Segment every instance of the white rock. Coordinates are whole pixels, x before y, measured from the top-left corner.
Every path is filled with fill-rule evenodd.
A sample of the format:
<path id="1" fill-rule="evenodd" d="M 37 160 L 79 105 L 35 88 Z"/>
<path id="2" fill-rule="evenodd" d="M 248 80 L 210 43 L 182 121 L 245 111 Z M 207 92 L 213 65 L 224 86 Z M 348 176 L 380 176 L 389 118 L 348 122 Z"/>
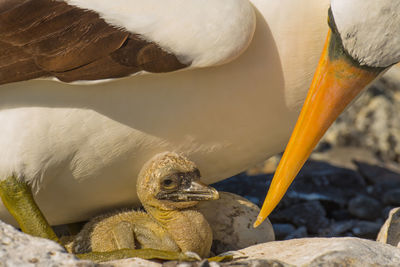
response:
<path id="1" fill-rule="evenodd" d="M 73 255 L 66 252 L 61 246 L 54 242 L 46 239 L 34 237 L 27 235 L 0 221 L 0 266 L 4 267 L 35 266 L 50 266 L 71 267 L 75 266 L 84 267 L 95 266 L 95 264 L 89 261 L 83 261 L 79 260 Z"/>
<path id="2" fill-rule="evenodd" d="M 213 252 L 217 254 L 227 251 L 241 249 L 253 245 L 267 242 L 275 240 L 274 232 L 271 224 L 268 219 L 257 228 L 253 228 L 253 224 L 259 212 L 259 208 L 255 204 L 240 196 L 226 192 L 220 192 L 220 199 L 215 201 L 202 202 L 198 205 L 198 209 L 203 213 L 210 225 L 213 231 Z"/>
<path id="3" fill-rule="evenodd" d="M 356 238 L 305 238 L 301 239 L 295 239 L 284 241 L 277 241 L 253 246 L 237 251 L 234 257 L 241 261 L 240 258 L 248 260 L 272 260 L 281 263 L 297 266 L 307 267 L 328 266 L 348 266 L 357 267 L 378 266 L 395 267 L 400 266 L 400 250 L 392 246 L 368 240 Z"/>

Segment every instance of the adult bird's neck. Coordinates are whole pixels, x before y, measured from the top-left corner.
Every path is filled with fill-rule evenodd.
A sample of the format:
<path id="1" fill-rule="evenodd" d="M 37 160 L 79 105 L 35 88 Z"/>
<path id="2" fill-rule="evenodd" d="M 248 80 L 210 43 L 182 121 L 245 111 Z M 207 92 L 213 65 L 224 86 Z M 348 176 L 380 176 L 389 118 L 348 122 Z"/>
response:
<path id="1" fill-rule="evenodd" d="M 195 252 L 202 257 L 207 257 L 210 251 L 212 240 L 212 231 L 210 226 L 203 215 L 198 211 L 194 209 L 174 210 L 162 210 L 155 207 L 148 206 L 144 206 L 147 212 L 169 233 L 183 252 L 192 251 L 190 252 Z"/>

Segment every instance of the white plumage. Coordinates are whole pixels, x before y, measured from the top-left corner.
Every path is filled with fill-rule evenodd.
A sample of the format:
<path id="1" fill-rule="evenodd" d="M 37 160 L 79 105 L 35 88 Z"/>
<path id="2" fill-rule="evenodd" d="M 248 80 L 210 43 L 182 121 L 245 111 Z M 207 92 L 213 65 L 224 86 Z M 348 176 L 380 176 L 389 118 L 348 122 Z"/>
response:
<path id="1" fill-rule="evenodd" d="M 187 0 L 117 0 L 109 1 L 87 0 L 66 0 L 67 3 L 83 8 L 96 11 L 106 22 L 143 36 L 148 40 L 152 41 L 176 55 L 185 63 L 192 63 L 192 67 L 204 67 L 227 62 L 237 57 L 248 45 L 252 38 L 256 24 L 255 19 L 254 8 L 248 0 Z"/>
<path id="2" fill-rule="evenodd" d="M 148 38 L 155 39 L 179 55 L 192 58 L 197 66 L 222 63 L 237 56 L 249 42 L 254 20 L 243 16 L 256 16 L 256 29 L 250 45 L 237 59 L 223 65 L 165 74 L 155 74 L 131 77 L 93 85 L 70 85 L 47 80 L 35 80 L 4 85 L 0 87 L 0 177 L 7 177 L 14 173 L 32 182 L 38 191 L 36 198 L 39 206 L 52 225 L 86 219 L 106 209 L 139 203 L 135 194 L 136 177 L 143 164 L 157 152 L 172 151 L 182 153 L 197 164 L 205 181 L 211 183 L 230 177 L 282 150 L 288 139 L 315 69 L 327 30 L 326 18 L 329 4 L 327 0 L 292 1 L 252 0 L 254 12 L 249 10 L 247 1 L 148 1 L 71 1 L 71 3 L 100 11 L 105 19 L 122 24 L 127 21 L 126 28 L 135 27 L 135 20 L 130 21 L 129 13 L 140 8 L 150 12 L 151 3 L 156 3 L 151 11 L 166 20 L 159 24 L 140 24 L 143 34 L 149 26 Z M 210 35 L 213 40 L 222 34 L 222 42 L 231 45 L 227 53 L 223 48 L 210 51 L 209 42 L 203 40 Z M 181 37 L 190 32 L 196 27 L 202 36 L 190 50 L 193 40 Z M 179 16 L 172 15 L 171 3 L 185 5 L 184 12 L 178 9 Z M 0 219 L 13 222 L 4 207 L 0 205 Z M 232 29 L 243 23 L 240 33 L 247 32 L 238 39 Z M 174 23 L 179 23 L 182 30 L 173 32 Z M 196 15 L 196 10 L 206 12 L 207 16 Z M 238 11 L 237 7 L 245 7 L 244 13 Z M 159 28 L 165 26 L 173 27 L 167 30 Z M 218 13 L 219 9 L 228 13 Z"/>
<path id="3" fill-rule="evenodd" d="M 366 65 L 372 67 L 387 67 L 400 61 L 400 49 L 398 49 L 400 41 L 400 29 L 399 25 L 400 21 L 399 15 L 400 13 L 400 2 L 396 0 L 382 0 L 378 1 L 372 0 L 331 0 L 331 7 L 335 22 L 346 50 L 353 58 L 361 63 L 361 65 Z"/>

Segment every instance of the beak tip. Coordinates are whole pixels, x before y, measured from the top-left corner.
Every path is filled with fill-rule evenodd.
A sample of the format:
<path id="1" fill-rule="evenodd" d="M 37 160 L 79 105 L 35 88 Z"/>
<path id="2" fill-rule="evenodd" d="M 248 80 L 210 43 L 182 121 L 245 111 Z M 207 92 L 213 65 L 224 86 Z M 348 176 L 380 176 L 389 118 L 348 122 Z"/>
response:
<path id="1" fill-rule="evenodd" d="M 257 218 L 258 219 L 254 222 L 253 227 L 256 228 L 260 225 L 262 224 L 262 223 L 265 219 L 264 217 L 259 215 Z"/>
<path id="2" fill-rule="evenodd" d="M 216 189 L 214 189 L 215 191 L 213 193 L 213 200 L 218 200 L 220 198 L 219 193 Z"/>

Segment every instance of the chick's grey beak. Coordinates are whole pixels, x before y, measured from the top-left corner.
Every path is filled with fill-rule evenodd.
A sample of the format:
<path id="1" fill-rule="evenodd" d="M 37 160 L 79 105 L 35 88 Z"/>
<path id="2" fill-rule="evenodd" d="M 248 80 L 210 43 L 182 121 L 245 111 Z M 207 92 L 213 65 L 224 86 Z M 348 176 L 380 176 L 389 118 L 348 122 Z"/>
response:
<path id="1" fill-rule="evenodd" d="M 192 181 L 189 187 L 179 189 L 175 191 L 171 192 L 160 192 L 156 197 L 161 200 L 168 200 L 176 202 L 202 201 L 219 199 L 218 191 L 214 188 L 203 183 L 199 181 Z"/>
<path id="2" fill-rule="evenodd" d="M 219 199 L 219 195 L 218 191 L 214 188 L 203 183 L 199 181 L 192 181 L 190 187 L 181 191 L 185 192 L 184 193 L 188 198 L 188 200 L 195 201 L 211 200 L 215 200 Z"/>

